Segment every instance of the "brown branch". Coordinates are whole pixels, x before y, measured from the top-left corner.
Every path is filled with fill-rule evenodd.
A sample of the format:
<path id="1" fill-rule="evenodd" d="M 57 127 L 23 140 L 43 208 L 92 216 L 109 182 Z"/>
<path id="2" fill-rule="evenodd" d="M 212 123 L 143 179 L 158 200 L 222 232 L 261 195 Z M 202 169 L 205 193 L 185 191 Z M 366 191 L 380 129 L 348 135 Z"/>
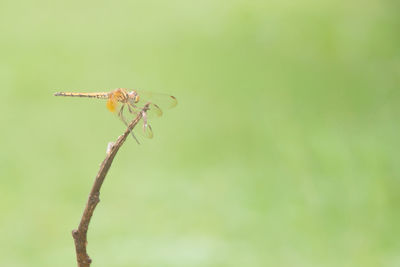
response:
<path id="1" fill-rule="evenodd" d="M 78 267 L 89 267 L 92 261 L 87 253 L 86 249 L 87 243 L 87 233 L 89 224 L 95 208 L 99 201 L 100 191 L 102 185 L 106 175 L 111 165 L 113 160 L 119 149 L 121 147 L 132 130 L 142 118 L 144 112 L 146 112 L 149 108 L 149 104 L 146 104 L 141 111 L 136 117 L 128 126 L 126 130 L 123 135 L 119 136 L 115 143 L 108 147 L 106 157 L 102 163 L 93 185 L 84 211 L 78 228 L 72 231 L 73 236 L 75 244 Z"/>

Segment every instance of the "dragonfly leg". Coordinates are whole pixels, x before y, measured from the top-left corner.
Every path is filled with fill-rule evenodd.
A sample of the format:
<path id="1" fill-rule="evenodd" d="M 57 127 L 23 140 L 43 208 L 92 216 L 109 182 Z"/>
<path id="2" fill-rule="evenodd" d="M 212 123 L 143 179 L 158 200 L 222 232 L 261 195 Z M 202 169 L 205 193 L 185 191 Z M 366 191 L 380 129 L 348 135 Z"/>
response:
<path id="1" fill-rule="evenodd" d="M 118 117 L 122 120 L 125 125 L 128 126 L 128 124 L 123 115 L 123 110 L 125 106 L 126 105 L 122 105 L 122 106 L 119 111 L 118 113 Z M 139 145 L 140 143 L 132 131 L 130 132 L 132 136 Z M 128 107 L 129 109 L 129 106 Z"/>
<path id="2" fill-rule="evenodd" d="M 136 114 L 138 113 L 133 110 L 138 107 L 136 107 L 136 106 L 129 103 L 128 104 L 128 109 L 131 114 Z"/>
<path id="3" fill-rule="evenodd" d="M 143 127 L 143 134 L 148 138 L 152 138 L 153 136 L 152 128 L 151 127 L 149 123 L 148 125 L 148 113 L 147 111 L 143 111 L 143 108 L 140 107 L 130 103 L 127 103 L 129 112 L 136 115 L 140 112 L 142 113 Z M 152 104 L 149 101 L 148 105 Z M 141 111 L 139 110 L 142 109 Z"/>
<path id="4" fill-rule="evenodd" d="M 125 105 L 122 105 L 118 113 L 118 117 L 126 123 L 123 117 L 123 110 Z"/>

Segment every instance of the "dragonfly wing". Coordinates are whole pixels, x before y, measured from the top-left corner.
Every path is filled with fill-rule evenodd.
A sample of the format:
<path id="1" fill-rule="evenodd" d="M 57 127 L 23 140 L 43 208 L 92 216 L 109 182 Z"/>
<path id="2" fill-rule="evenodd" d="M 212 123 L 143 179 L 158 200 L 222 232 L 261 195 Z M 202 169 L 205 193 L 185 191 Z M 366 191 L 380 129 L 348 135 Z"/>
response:
<path id="1" fill-rule="evenodd" d="M 142 119 L 142 120 L 133 130 L 133 132 L 137 135 L 143 136 L 143 137 L 151 139 L 154 136 L 152 128 L 150 124 L 146 121 Z"/>
<path id="2" fill-rule="evenodd" d="M 162 110 L 157 104 L 151 103 L 149 104 L 149 108 L 147 112 L 146 112 L 149 118 L 157 117 L 161 117 L 163 115 L 163 111 Z"/>
<path id="3" fill-rule="evenodd" d="M 138 105 L 143 106 L 147 103 L 151 103 L 157 106 L 158 109 L 163 110 L 172 108 L 176 106 L 177 104 L 177 99 L 173 96 L 166 94 L 155 93 L 147 91 L 143 91 L 139 90 L 140 91 L 137 91 L 139 98 Z"/>
<path id="4" fill-rule="evenodd" d="M 149 115 L 147 111 L 142 114 L 142 118 L 138 125 L 136 125 L 136 126 L 131 133 L 135 140 L 139 143 L 135 135 L 136 134 L 138 134 L 147 138 L 153 138 L 153 132 L 151 127 L 148 121 Z M 124 103 L 118 113 L 118 115 L 127 127 L 131 121 L 136 118 L 137 115 L 141 112 L 142 112 L 142 108 L 132 105 L 129 103 L 125 104 Z M 126 109 L 123 108 L 126 106 Z"/>
<path id="5" fill-rule="evenodd" d="M 149 138 L 153 138 L 153 132 L 150 124 L 149 123 L 148 118 L 148 114 L 147 112 L 143 112 L 142 115 L 142 124 L 143 122 L 142 130 L 141 134 L 146 137 Z"/>
<path id="6" fill-rule="evenodd" d="M 151 139 L 152 137 L 153 139 L 153 132 L 151 127 L 150 124 L 146 123 L 147 124 L 143 123 L 143 135 L 146 137 Z"/>
<path id="7" fill-rule="evenodd" d="M 125 116 L 126 122 L 132 121 L 143 109 L 146 104 L 149 104 L 147 111 L 142 114 L 141 127 L 138 126 L 134 128 L 134 132 L 138 134 L 147 138 L 153 138 L 153 131 L 151 126 L 148 121 L 153 119 L 151 118 L 162 116 L 163 110 L 167 109 L 172 108 L 177 105 L 177 101 L 175 97 L 165 94 L 161 94 L 144 91 L 137 91 L 139 99 L 136 103 L 132 102 L 125 103 L 127 107 L 123 116 Z"/>

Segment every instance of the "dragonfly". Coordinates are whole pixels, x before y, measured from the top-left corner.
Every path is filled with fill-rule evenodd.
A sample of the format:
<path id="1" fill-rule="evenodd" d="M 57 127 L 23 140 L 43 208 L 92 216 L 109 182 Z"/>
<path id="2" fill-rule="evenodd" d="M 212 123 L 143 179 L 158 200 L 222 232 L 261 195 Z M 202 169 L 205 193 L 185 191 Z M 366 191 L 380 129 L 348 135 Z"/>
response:
<path id="1" fill-rule="evenodd" d="M 89 93 L 75 92 L 58 92 L 53 95 L 57 96 L 76 97 L 81 97 L 103 99 L 107 99 L 106 106 L 109 111 L 117 114 L 117 115 L 126 126 L 128 126 L 128 122 L 127 118 L 138 115 L 142 111 L 142 117 L 143 125 L 141 134 L 148 138 L 153 138 L 153 131 L 148 121 L 153 114 L 158 117 L 162 116 L 164 108 L 174 108 L 177 104 L 177 99 L 173 96 L 165 94 L 161 94 L 138 90 L 131 90 L 124 88 L 119 88 L 108 92 L 93 92 Z M 138 144 L 140 144 L 135 134 L 131 131 L 132 136 Z M 143 108 L 147 104 L 149 108 L 147 112 L 143 112 Z"/>

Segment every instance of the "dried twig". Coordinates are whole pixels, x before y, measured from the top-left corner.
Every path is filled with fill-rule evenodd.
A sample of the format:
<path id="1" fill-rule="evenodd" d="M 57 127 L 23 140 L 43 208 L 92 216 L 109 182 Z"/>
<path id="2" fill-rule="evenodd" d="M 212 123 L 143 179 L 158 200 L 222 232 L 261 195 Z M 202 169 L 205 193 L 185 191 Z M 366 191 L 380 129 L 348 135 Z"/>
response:
<path id="1" fill-rule="evenodd" d="M 142 118 L 143 116 L 149 108 L 149 104 L 146 104 L 141 111 L 136 117 L 128 126 L 127 130 L 117 139 L 115 143 L 108 147 L 107 151 L 107 155 L 101 165 L 98 173 L 96 177 L 87 201 L 87 203 L 79 224 L 78 229 L 73 230 L 72 233 L 74 239 L 77 257 L 78 267 L 89 267 L 91 263 L 91 260 L 86 250 L 87 242 L 87 233 L 89 224 L 95 208 L 99 201 L 100 190 L 106 175 L 111 165 L 113 160 L 119 149 L 121 147 L 132 130 Z"/>

